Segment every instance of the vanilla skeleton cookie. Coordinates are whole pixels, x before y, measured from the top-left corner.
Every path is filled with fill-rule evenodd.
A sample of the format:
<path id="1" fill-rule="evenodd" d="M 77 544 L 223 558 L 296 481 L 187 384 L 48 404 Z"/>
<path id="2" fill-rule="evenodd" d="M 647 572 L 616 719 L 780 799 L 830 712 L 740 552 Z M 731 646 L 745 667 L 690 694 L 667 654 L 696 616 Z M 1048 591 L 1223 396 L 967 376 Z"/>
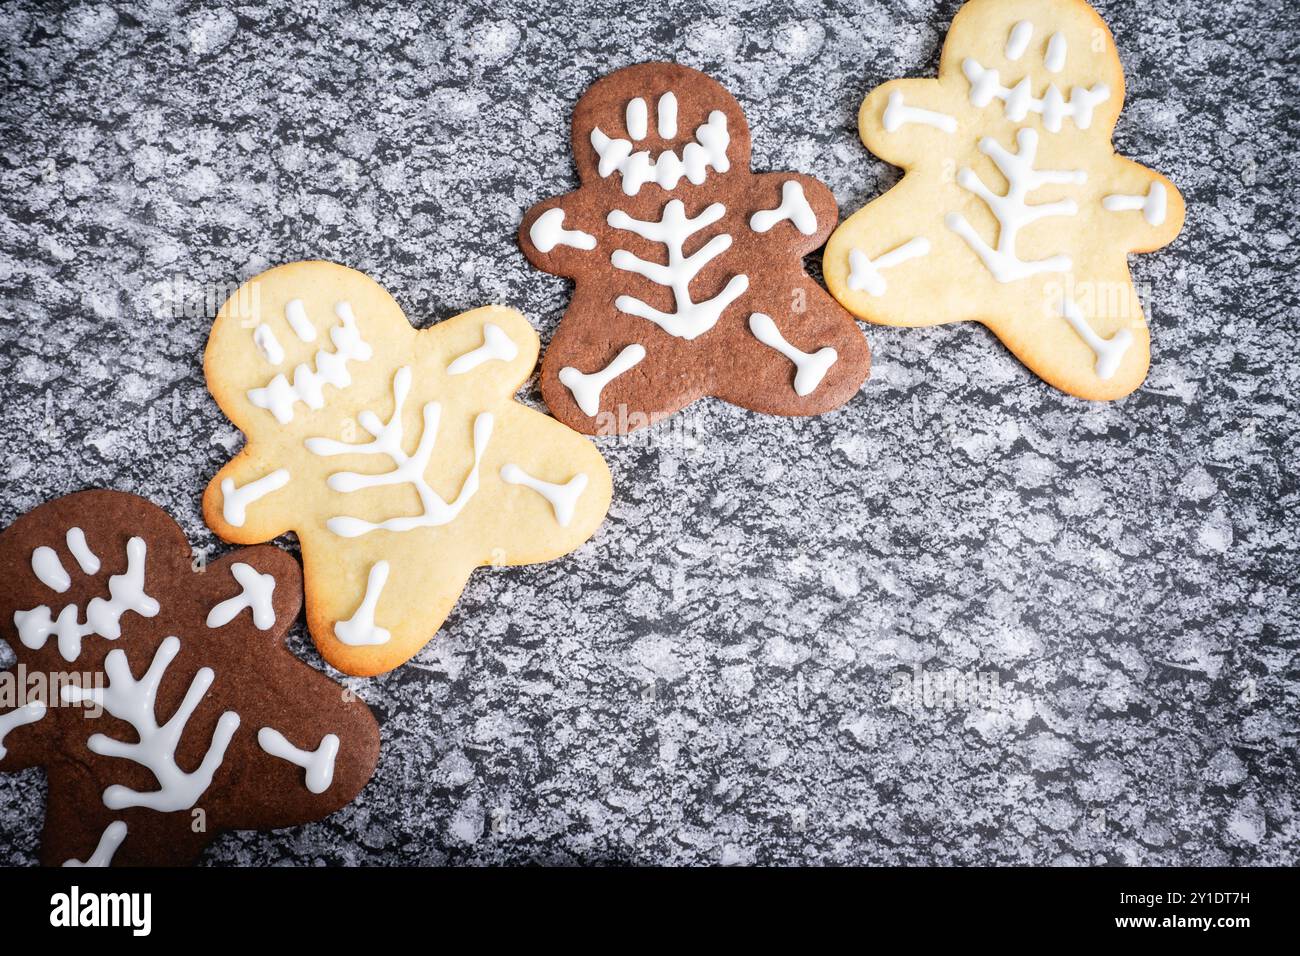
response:
<path id="1" fill-rule="evenodd" d="M 48 797 L 40 857 L 46 865 L 173 865 L 191 863 L 222 830 L 282 828 L 323 818 L 356 798 L 373 773 L 379 754 L 379 729 L 368 708 L 334 681 L 298 660 L 283 645 L 301 604 L 300 571 L 293 557 L 269 545 L 236 551 L 206 565 L 192 554 L 182 531 L 164 511 L 133 494 L 88 490 L 41 505 L 0 534 L 0 632 L 15 652 L 18 666 L 0 675 L 0 772 L 42 766 L 48 775 Z"/>
<path id="2" fill-rule="evenodd" d="M 1115 399 L 1139 387 L 1149 366 L 1149 333 L 1125 254 L 1154 250 L 1172 241 L 1182 227 L 1185 206 L 1177 189 L 1164 177 L 1115 154 L 1110 138 L 1124 99 L 1124 74 L 1110 31 L 1083 0 L 972 0 L 958 11 L 943 49 L 938 79 L 897 80 L 879 87 L 864 100 L 859 115 L 860 136 L 871 152 L 908 171 L 898 185 L 847 220 L 832 236 L 824 256 L 824 273 L 832 293 L 853 312 L 875 323 L 918 327 L 969 319 L 984 323 L 1033 371 L 1063 391 L 1088 399 Z"/>
<path id="3" fill-rule="evenodd" d="M 383 288 L 362 273 L 326 262 L 299 262 L 272 269 L 243 285 L 219 311 L 207 348 L 204 367 L 209 387 L 225 414 L 247 436 L 247 446 L 213 479 L 204 496 L 205 518 L 219 536 L 238 543 L 264 542 L 292 529 L 302 544 L 309 629 L 325 660 L 349 674 L 372 675 L 393 669 L 432 640 L 476 566 L 543 562 L 571 552 L 590 537 L 602 521 L 612 496 L 609 469 L 592 443 L 560 423 L 511 400 L 538 360 L 539 338 L 521 313 L 502 307 L 482 307 L 418 332 Z"/>
<path id="4" fill-rule="evenodd" d="M 525 215 L 518 238 L 523 252 L 538 269 L 575 279 L 574 296 L 542 362 L 541 388 L 547 404 L 558 419 L 586 433 L 626 433 L 709 395 L 752 410 L 783 415 L 812 415 L 830 410 L 849 400 L 868 376 L 871 353 L 850 315 L 804 272 L 802 257 L 823 245 L 839 217 L 834 197 L 821 182 L 797 173 L 754 174 L 750 169 L 750 133 L 741 106 L 721 85 L 695 70 L 671 63 L 648 63 L 620 70 L 596 82 L 577 103 L 571 139 L 581 184 L 575 192 L 538 204 Z"/>

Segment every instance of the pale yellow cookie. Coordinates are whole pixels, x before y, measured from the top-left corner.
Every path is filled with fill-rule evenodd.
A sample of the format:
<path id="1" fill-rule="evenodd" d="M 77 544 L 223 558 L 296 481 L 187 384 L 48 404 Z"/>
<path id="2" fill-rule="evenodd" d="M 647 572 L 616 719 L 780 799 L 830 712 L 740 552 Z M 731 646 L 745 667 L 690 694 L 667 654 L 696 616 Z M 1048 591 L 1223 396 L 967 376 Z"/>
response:
<path id="1" fill-rule="evenodd" d="M 1110 138 L 1124 99 L 1124 73 L 1108 26 L 1083 0 L 973 0 L 958 10 L 943 49 L 938 78 L 887 82 L 867 96 L 858 115 L 862 141 L 875 155 L 908 171 L 899 184 L 844 222 L 828 241 L 823 264 L 828 287 L 838 300 L 858 316 L 880 324 L 918 327 L 971 319 L 987 325 L 1026 365 L 1051 384 L 1081 398 L 1114 400 L 1139 387 L 1149 366 L 1149 337 L 1145 317 L 1128 269 L 1126 253 L 1154 250 L 1172 241 L 1182 227 L 1185 209 L 1179 192 L 1166 178 L 1114 153 Z"/>
<path id="2" fill-rule="evenodd" d="M 385 289 L 360 272 L 327 262 L 298 262 L 272 269 L 247 282 L 224 304 L 216 319 L 205 355 L 206 382 L 223 411 L 247 438 L 247 446 L 212 480 L 203 497 L 206 521 L 223 539 L 239 543 L 264 542 L 292 529 L 302 542 L 308 626 L 324 659 L 351 675 L 373 675 L 392 669 L 414 655 L 435 635 L 476 566 L 539 563 L 572 552 L 597 530 L 611 501 L 611 478 L 603 458 L 591 442 L 560 423 L 511 400 L 538 362 L 539 338 L 520 312 L 497 306 L 479 308 L 417 332 Z"/>

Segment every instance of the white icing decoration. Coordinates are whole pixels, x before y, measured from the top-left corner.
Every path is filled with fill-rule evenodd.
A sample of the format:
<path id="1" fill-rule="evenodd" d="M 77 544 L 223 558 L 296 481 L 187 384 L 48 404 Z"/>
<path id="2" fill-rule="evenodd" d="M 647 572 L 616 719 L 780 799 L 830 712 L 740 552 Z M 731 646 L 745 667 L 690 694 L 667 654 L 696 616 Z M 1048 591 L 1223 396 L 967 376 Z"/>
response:
<path id="1" fill-rule="evenodd" d="M 1102 338 L 1090 327 L 1076 304 L 1067 297 L 1063 299 L 1060 308 L 1063 316 L 1076 332 L 1089 346 L 1097 356 L 1095 371 L 1098 377 L 1103 380 L 1109 379 L 1114 375 L 1122 361 L 1124 354 L 1133 342 L 1133 334 L 1129 328 L 1121 328 L 1109 339 Z"/>
<path id="2" fill-rule="evenodd" d="M 368 574 L 366 588 L 362 601 L 350 619 L 338 622 L 334 626 L 335 635 L 339 641 L 350 646 L 368 646 L 388 643 L 392 637 L 389 631 L 375 625 L 375 610 L 389 573 L 389 563 L 381 559 L 373 564 Z"/>
<path id="3" fill-rule="evenodd" d="M 912 123 L 931 126 L 950 134 L 957 132 L 958 123 L 955 118 L 947 114 L 906 105 L 902 91 L 892 91 L 882 116 L 882 126 L 886 132 L 895 132 L 907 123 Z"/>
<path id="4" fill-rule="evenodd" d="M 535 247 L 542 253 L 549 253 L 558 245 L 567 245 L 582 250 L 590 250 L 595 248 L 597 244 L 596 238 L 590 234 L 580 230 L 570 230 L 563 228 L 565 213 L 563 209 L 553 208 L 546 211 L 535 220 L 529 230 L 529 237 Z"/>
<path id="5" fill-rule="evenodd" d="M 64 568 L 56 552 L 48 546 L 39 546 L 32 552 L 31 563 L 33 571 L 39 580 L 47 587 L 59 593 L 67 592 L 71 585 L 71 580 L 67 572 Z"/>
<path id="6" fill-rule="evenodd" d="M 16 610 L 13 617 L 21 644 L 32 650 L 41 650 L 51 634 L 56 635 L 59 652 L 66 661 L 73 662 L 79 657 L 84 637 L 94 634 L 109 640 L 116 640 L 121 636 L 120 619 L 129 610 L 146 617 L 154 617 L 159 611 L 158 602 L 144 592 L 144 568 L 147 552 L 145 540 L 133 536 L 127 543 L 127 569 L 125 573 L 111 576 L 108 583 L 110 598 L 95 597 L 86 605 L 86 622 L 78 622 L 78 607 L 73 604 L 66 605 L 54 620 L 49 606 L 43 605 L 27 610 Z"/>
<path id="7" fill-rule="evenodd" d="M 508 484 L 525 486 L 546 498 L 551 505 L 557 523 L 562 527 L 568 527 L 572 520 L 578 500 L 588 483 L 588 476 L 584 473 L 578 473 L 565 484 L 557 484 L 544 481 L 530 475 L 517 465 L 507 464 L 501 470 L 501 478 Z"/>
<path id="8" fill-rule="evenodd" d="M 83 572 L 88 575 L 93 575 L 98 573 L 100 569 L 100 561 L 88 546 L 83 530 L 79 527 L 71 527 L 66 534 L 66 542 L 70 552 Z"/>
<path id="9" fill-rule="evenodd" d="M 159 727 L 155 714 L 158 690 L 167 669 L 180 650 L 180 641 L 173 635 L 162 641 L 144 678 L 135 681 L 125 654 L 120 648 L 109 652 L 103 664 L 109 683 L 107 688 L 87 690 L 74 686 L 63 686 L 60 693 L 65 703 L 95 702 L 112 716 L 131 725 L 139 740 L 131 743 L 95 733 L 87 741 L 88 748 L 95 754 L 132 760 L 151 771 L 159 784 L 157 791 L 141 792 L 119 785 L 108 786 L 103 795 L 105 805 L 114 810 L 140 806 L 164 812 L 192 809 L 209 786 L 241 721 L 237 713 L 226 710 L 218 720 L 208 750 L 196 771 L 185 772 L 176 764 L 176 750 L 190 718 L 215 679 L 211 668 L 198 669 L 180 706 L 167 722 Z"/>
<path id="10" fill-rule="evenodd" d="M 223 519 L 232 526 L 241 527 L 245 524 L 247 506 L 288 484 L 290 479 L 290 473 L 286 468 L 281 468 L 237 488 L 232 478 L 223 479 L 220 486 L 223 498 Z"/>
<path id="11" fill-rule="evenodd" d="M 275 624 L 275 613 L 272 599 L 276 583 L 274 576 L 268 573 L 261 573 L 248 564 L 237 562 L 230 566 L 232 575 L 241 588 L 241 593 L 217 604 L 209 612 L 206 623 L 209 628 L 221 627 L 227 624 L 246 608 L 251 610 L 254 624 L 260 630 L 269 630 Z"/>
<path id="12" fill-rule="evenodd" d="M 627 195 L 636 195 L 645 183 L 654 182 L 667 191 L 675 188 L 683 175 L 695 186 L 705 182 L 709 165 L 720 174 L 730 170 L 726 152 L 730 142 L 725 113 L 716 110 L 711 113 L 707 122 L 696 130 L 696 140 L 684 146 L 681 159 L 672 149 L 664 150 L 656 160 L 651 161 L 649 151 L 633 152 L 633 143 L 626 139 L 611 139 L 597 127 L 591 131 L 591 142 L 599 157 L 598 172 L 603 179 L 617 170 L 621 175 L 623 192 Z"/>
<path id="13" fill-rule="evenodd" d="M 674 93 L 668 91 L 661 95 L 657 105 L 657 125 L 659 136 L 665 139 L 671 139 L 676 137 L 677 131 L 678 103 Z"/>
<path id="14" fill-rule="evenodd" d="M 1044 64 L 1047 70 L 1052 73 L 1059 73 L 1064 67 L 1066 62 L 1068 47 L 1066 39 L 1062 33 L 1056 32 L 1050 38 L 1044 60 Z"/>
<path id="15" fill-rule="evenodd" d="M 483 327 L 484 341 L 482 345 L 460 356 L 450 363 L 447 369 L 447 375 L 459 375 L 469 372 L 483 363 L 492 360 L 511 361 L 518 356 L 518 348 L 505 331 L 493 323 L 485 323 Z"/>
<path id="16" fill-rule="evenodd" d="M 331 352 L 321 348 L 315 355 L 315 370 L 305 363 L 301 363 L 294 369 L 292 385 L 283 373 L 277 374 L 265 387 L 250 389 L 247 394 L 249 401 L 257 407 L 269 410 L 282 425 L 293 420 L 295 403 L 301 402 L 314 411 L 321 409 L 325 403 L 323 389 L 326 384 L 342 390 L 351 384 L 351 376 L 347 368 L 348 361 L 366 361 L 372 356 L 372 347 L 362 339 L 349 303 L 341 301 L 336 304 L 335 311 L 341 324 L 332 328 L 330 335 L 336 351 Z"/>
<path id="17" fill-rule="evenodd" d="M 294 746 L 278 731 L 269 727 L 264 727 L 259 730 L 257 741 L 261 749 L 272 756 L 294 763 L 306 770 L 306 788 L 313 794 L 325 793 L 333 782 L 335 763 L 340 744 L 338 736 L 334 734 L 326 734 L 315 751 L 308 751 Z"/>
<path id="18" fill-rule="evenodd" d="M 995 97 L 1003 101 L 1005 117 L 1014 122 L 1021 122 L 1029 112 L 1041 114 L 1045 128 L 1051 132 L 1060 132 L 1063 119 L 1072 118 L 1078 130 L 1089 129 L 1095 107 L 1109 98 L 1110 90 L 1105 83 L 1100 82 L 1089 88 L 1073 86 L 1068 103 L 1054 84 L 1048 86 L 1042 98 L 1032 96 L 1029 77 L 1023 78 L 1013 90 L 1001 85 L 998 70 L 986 69 L 973 58 L 963 60 L 963 71 L 971 86 L 969 97 L 972 105 L 978 108 L 985 108 Z"/>
<path id="19" fill-rule="evenodd" d="M 807 201 L 801 184 L 796 180 L 788 180 L 782 184 L 782 201 L 775 209 L 758 211 L 751 216 L 750 227 L 755 233 L 765 233 L 782 221 L 787 219 L 805 236 L 814 234 L 817 229 L 817 221 L 815 213 Z"/>
<path id="20" fill-rule="evenodd" d="M 930 241 L 924 237 L 915 237 L 910 240 L 881 255 L 874 261 L 859 249 L 851 249 L 849 255 L 850 272 L 847 283 L 849 288 L 856 291 L 866 291 L 869 295 L 877 297 L 883 295 L 887 289 L 887 283 L 880 270 L 898 265 L 909 260 L 928 255 L 931 249 Z"/>
<path id="21" fill-rule="evenodd" d="M 616 250 L 610 259 L 617 269 L 634 272 L 657 284 L 672 288 L 676 311 L 670 314 L 662 312 L 631 296 L 621 295 L 614 301 L 618 310 L 652 321 L 670 334 L 691 341 L 713 327 L 725 309 L 748 289 L 748 277 L 742 274 L 733 276 L 722 291 L 711 299 L 698 303 L 692 301 L 689 289 L 690 283 L 709 262 L 730 248 L 733 239 L 726 233 L 715 236 L 689 257 L 683 254 L 683 246 L 694 234 L 720 220 L 727 210 L 721 203 L 713 203 L 693 219 L 687 217 L 682 200 L 674 199 L 666 203 L 659 222 L 646 222 L 634 219 L 621 210 L 609 212 L 608 221 L 612 227 L 633 232 L 645 239 L 663 244 L 667 250 L 668 265 L 648 262 L 625 250 Z"/>
<path id="22" fill-rule="evenodd" d="M 1115 194 L 1104 197 L 1102 206 L 1108 211 L 1116 212 L 1125 211 L 1141 211 L 1149 225 L 1156 226 L 1162 225 L 1167 215 L 1167 198 L 1165 186 L 1160 181 L 1152 181 L 1145 196 L 1137 195 Z"/>
<path id="23" fill-rule="evenodd" d="M 1014 61 L 1019 59 L 1024 54 L 1033 35 L 1033 24 L 1027 20 L 1023 20 L 1014 25 L 1009 35 L 1005 50 L 1005 55 L 1008 60 Z"/>
<path id="24" fill-rule="evenodd" d="M 117 851 L 124 841 L 128 833 L 128 828 L 126 823 L 122 821 L 115 821 L 105 829 L 92 856 L 85 862 L 75 859 L 66 860 L 62 865 L 66 868 L 105 868 L 110 866 Z"/>
<path id="25" fill-rule="evenodd" d="M 284 361 L 285 353 L 271 327 L 264 323 L 259 323 L 253 332 L 253 340 L 256 347 L 269 364 L 277 366 Z"/>
<path id="26" fill-rule="evenodd" d="M 317 332 L 307 315 L 304 303 L 301 299 L 293 299 L 286 304 L 285 311 L 286 318 L 296 336 L 304 343 L 309 343 L 316 340 Z"/>
<path id="27" fill-rule="evenodd" d="M 1028 206 L 1025 200 L 1030 192 L 1049 184 L 1081 184 L 1087 180 L 1083 170 L 1041 170 L 1033 168 L 1039 139 L 1037 133 L 1029 128 L 1023 128 L 1017 133 L 1018 153 L 1011 153 L 990 137 L 982 138 L 979 144 L 980 151 L 991 157 L 1008 182 L 1008 192 L 1003 197 L 992 193 L 968 166 L 958 171 L 957 181 L 960 186 L 979 197 L 987 204 L 999 223 L 998 243 L 996 249 L 990 247 L 960 213 L 950 213 L 945 220 L 946 226 L 966 241 L 998 282 L 1006 283 L 1046 272 L 1068 272 L 1071 267 L 1070 257 L 1063 255 L 1029 261 L 1019 259 L 1016 252 L 1016 239 L 1021 229 L 1045 217 L 1075 215 L 1079 209 L 1073 199 Z"/>
<path id="28" fill-rule="evenodd" d="M 613 379 L 641 362 L 646 357 L 646 350 L 640 344 L 634 343 L 623 348 L 615 358 L 602 370 L 591 373 L 584 373 L 571 366 L 563 367 L 558 374 L 559 381 L 569 389 L 579 407 L 585 415 L 593 417 L 599 412 L 601 391 Z"/>
<path id="29" fill-rule="evenodd" d="M 837 351 L 831 347 L 824 347 L 813 353 L 806 353 L 791 345 L 784 337 L 770 316 L 763 313 L 752 313 L 749 320 L 749 328 L 759 341 L 781 353 L 795 365 L 794 391 L 802 398 L 815 390 L 838 357 Z"/>
<path id="30" fill-rule="evenodd" d="M 353 444 L 322 438 L 309 438 L 306 442 L 307 449 L 318 456 L 351 455 L 385 455 L 395 464 L 392 470 L 377 474 L 337 472 L 330 476 L 327 483 L 331 489 L 344 493 L 375 487 L 405 484 L 413 484 L 423 505 L 419 515 L 395 517 L 376 523 L 352 517 L 341 516 L 328 519 L 326 526 L 340 537 L 354 537 L 376 530 L 402 531 L 446 524 L 455 519 L 479 488 L 479 466 L 492 432 L 493 416 L 486 411 L 477 415 L 473 428 L 474 463 L 456 498 L 448 504 L 428 485 L 425 475 L 435 446 L 442 405 L 433 400 L 423 406 L 423 430 L 416 450 L 408 455 L 403 449 L 404 427 L 402 421 L 402 408 L 411 386 L 411 368 L 405 365 L 393 376 L 394 411 L 387 423 L 382 423 L 373 412 L 365 410 L 358 417 L 358 423 L 375 438 L 369 442 Z"/>
<path id="31" fill-rule="evenodd" d="M 7 756 L 7 750 L 4 746 L 4 741 L 7 735 L 16 728 L 37 722 L 45 717 L 47 712 L 47 705 L 42 701 L 37 700 L 0 715 L 0 761 Z"/>
<path id="32" fill-rule="evenodd" d="M 626 127 L 630 137 L 634 140 L 640 140 L 646 138 L 648 131 L 648 113 L 646 101 L 642 98 L 638 97 L 628 102 L 626 109 Z"/>

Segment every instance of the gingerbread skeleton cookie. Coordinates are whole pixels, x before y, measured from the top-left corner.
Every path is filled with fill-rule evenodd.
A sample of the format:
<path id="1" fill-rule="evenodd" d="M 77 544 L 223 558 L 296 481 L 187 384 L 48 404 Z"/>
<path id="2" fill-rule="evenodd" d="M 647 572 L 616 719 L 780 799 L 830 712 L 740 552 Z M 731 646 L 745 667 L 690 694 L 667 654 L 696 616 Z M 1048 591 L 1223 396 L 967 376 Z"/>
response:
<path id="1" fill-rule="evenodd" d="M 598 81 L 579 101 L 573 117 L 572 146 L 582 186 L 573 193 L 540 203 L 525 215 L 518 238 L 523 252 L 537 268 L 575 280 L 573 298 L 543 360 L 541 383 L 544 399 L 557 418 L 582 432 L 627 433 L 709 394 L 752 410 L 789 416 L 826 412 L 848 401 L 868 376 L 871 353 L 850 316 L 804 272 L 802 258 L 823 244 L 839 217 L 834 197 L 820 181 L 797 173 L 754 174 L 750 169 L 750 133 L 740 104 L 719 84 L 695 70 L 669 63 L 649 63 L 622 69 Z"/>
<path id="2" fill-rule="evenodd" d="M 958 11 L 943 49 L 938 79 L 897 80 L 879 87 L 864 99 L 859 116 L 860 135 L 871 152 L 908 171 L 898 185 L 847 220 L 832 236 L 823 258 L 830 291 L 854 313 L 876 323 L 913 327 L 974 319 L 986 325 L 1033 371 L 1058 388 L 1085 399 L 1115 399 L 1131 392 L 1143 382 L 1149 365 L 1149 335 L 1139 298 L 1129 275 L 1126 253 L 1155 250 L 1175 239 L 1184 219 L 1183 199 L 1168 179 L 1114 153 L 1110 138 L 1124 100 L 1124 74 L 1107 26 L 1083 0 L 972 0 Z"/>
<path id="3" fill-rule="evenodd" d="M 0 695 L 0 772 L 43 765 L 50 783 L 40 859 L 47 865 L 171 865 L 191 863 L 221 830 L 289 827 L 325 817 L 354 799 L 372 776 L 379 753 L 379 730 L 368 708 L 337 683 L 293 657 L 283 640 L 301 605 L 300 572 L 294 558 L 271 546 L 243 549 L 206 565 L 193 556 L 181 530 L 165 512 L 133 494 L 90 490 L 48 502 L 0 533 L 0 606 L 4 636 L 17 655 L 17 666 L 0 676 L 10 694 Z"/>
<path id="4" fill-rule="evenodd" d="M 205 355 L 205 371 L 210 390 L 227 416 L 246 434 L 247 446 L 213 479 L 204 496 L 205 519 L 219 535 L 238 544 L 266 541 L 292 529 L 302 542 L 309 629 L 325 660 L 351 675 L 374 675 L 404 663 L 435 635 L 476 566 L 543 562 L 573 551 L 596 531 L 612 498 L 609 470 L 592 443 L 553 419 L 511 400 L 538 360 L 539 339 L 523 315 L 502 307 L 483 307 L 417 332 L 385 290 L 362 273 L 322 261 L 279 266 L 247 282 L 219 311 Z"/>

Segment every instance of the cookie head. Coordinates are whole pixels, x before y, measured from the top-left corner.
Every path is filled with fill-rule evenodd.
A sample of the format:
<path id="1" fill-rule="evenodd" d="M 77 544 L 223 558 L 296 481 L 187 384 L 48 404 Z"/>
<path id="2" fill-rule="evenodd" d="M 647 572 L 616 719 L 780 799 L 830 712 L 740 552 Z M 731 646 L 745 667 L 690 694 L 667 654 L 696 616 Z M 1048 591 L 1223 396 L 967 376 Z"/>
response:
<path id="1" fill-rule="evenodd" d="M 572 134 L 574 154 L 584 186 L 633 196 L 652 184 L 670 191 L 685 183 L 700 187 L 708 181 L 749 174 L 751 142 L 747 122 L 738 102 L 717 82 L 703 73 L 675 63 L 645 63 L 619 70 L 597 81 L 580 99 L 574 111 Z"/>

